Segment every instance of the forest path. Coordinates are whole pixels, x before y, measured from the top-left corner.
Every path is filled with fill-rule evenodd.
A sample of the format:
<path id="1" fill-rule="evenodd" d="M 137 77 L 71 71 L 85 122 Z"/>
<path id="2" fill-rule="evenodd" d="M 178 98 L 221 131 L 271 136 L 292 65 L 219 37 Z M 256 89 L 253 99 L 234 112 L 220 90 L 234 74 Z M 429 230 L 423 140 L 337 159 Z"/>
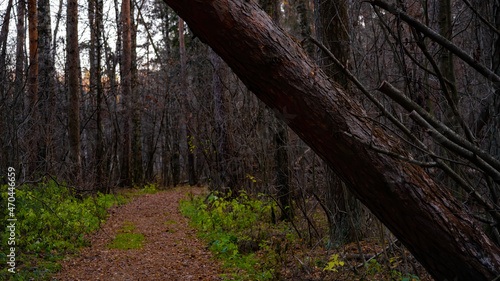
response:
<path id="1" fill-rule="evenodd" d="M 201 194 L 204 189 L 182 187 L 173 190 L 135 197 L 132 201 L 124 205 L 112 207 L 109 211 L 110 216 L 101 230 L 89 238 L 93 246 L 82 249 L 77 256 L 64 261 L 61 272 L 54 276 L 55 280 L 118 280 L 122 281 L 131 280 L 221 280 L 219 268 L 204 244 L 196 238 L 195 230 L 188 225 L 188 220 L 182 216 L 178 208 L 180 199 L 185 197 L 188 192 L 195 194 Z M 145 238 L 142 249 L 112 249 L 108 247 L 118 233 L 123 232 L 123 227 L 131 224 L 135 225 L 134 233 L 142 233 Z"/>

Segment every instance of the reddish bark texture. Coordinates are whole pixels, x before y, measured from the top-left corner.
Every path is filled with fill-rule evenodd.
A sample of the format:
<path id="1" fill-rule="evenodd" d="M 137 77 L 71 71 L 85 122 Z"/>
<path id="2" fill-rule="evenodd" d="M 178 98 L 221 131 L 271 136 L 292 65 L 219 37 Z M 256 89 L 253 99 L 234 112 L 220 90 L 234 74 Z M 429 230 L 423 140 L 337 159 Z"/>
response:
<path id="1" fill-rule="evenodd" d="M 444 188 L 438 185 L 419 167 L 370 150 L 364 143 L 369 142 L 383 149 L 405 155 L 397 140 L 380 129 L 367 118 L 363 109 L 358 106 L 341 90 L 329 81 L 327 77 L 307 56 L 301 47 L 278 27 L 254 1 L 240 0 L 164 0 L 185 20 L 196 35 L 215 50 L 251 90 L 269 106 L 293 118 L 287 120 L 288 125 L 326 161 L 352 187 L 352 191 L 408 248 L 437 280 L 491 280 L 500 275 L 500 249 L 490 241 L 481 228 L 453 198 Z"/>

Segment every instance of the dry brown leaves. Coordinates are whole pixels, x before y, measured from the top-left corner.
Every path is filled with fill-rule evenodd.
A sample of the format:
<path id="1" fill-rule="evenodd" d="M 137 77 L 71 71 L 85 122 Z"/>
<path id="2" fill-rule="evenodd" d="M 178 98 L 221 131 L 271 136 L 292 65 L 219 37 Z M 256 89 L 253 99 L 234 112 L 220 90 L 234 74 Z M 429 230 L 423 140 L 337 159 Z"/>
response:
<path id="1" fill-rule="evenodd" d="M 204 244 L 196 238 L 196 232 L 188 226 L 187 219 L 182 216 L 178 209 L 178 202 L 188 192 L 195 194 L 203 193 L 201 188 L 179 188 L 174 190 L 152 194 L 147 194 L 135 198 L 127 204 L 109 209 L 110 215 L 103 228 L 90 238 L 92 246 L 84 249 L 76 257 L 63 261 L 61 272 L 53 277 L 57 280 L 169 280 L 222 280 L 219 276 L 221 270 Z M 146 240 L 142 249 L 121 250 L 107 248 L 109 244 L 126 221 L 131 222 L 136 226 L 135 232 L 144 234 Z"/>

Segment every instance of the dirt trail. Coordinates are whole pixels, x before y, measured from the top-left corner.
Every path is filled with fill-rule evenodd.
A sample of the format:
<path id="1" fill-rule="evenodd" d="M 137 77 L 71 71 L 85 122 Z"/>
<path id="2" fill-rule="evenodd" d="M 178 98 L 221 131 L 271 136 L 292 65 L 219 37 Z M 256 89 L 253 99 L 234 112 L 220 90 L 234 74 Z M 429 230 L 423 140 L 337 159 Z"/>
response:
<path id="1" fill-rule="evenodd" d="M 203 243 L 196 238 L 196 233 L 187 223 L 187 219 L 182 216 L 178 209 L 179 199 L 183 198 L 188 191 L 198 195 L 203 190 L 199 188 L 180 188 L 170 191 L 143 195 L 124 205 L 115 207 L 109 210 L 110 216 L 101 230 L 90 238 L 92 246 L 81 250 L 77 257 L 64 261 L 61 272 L 55 276 L 55 280 L 118 280 L 122 281 L 131 280 L 222 280 L 219 276 L 220 270 L 218 264 L 212 260 L 212 256 Z M 117 249 L 109 249 L 108 245 L 123 226 L 125 222 L 132 222 L 136 227 L 135 232 L 144 234 L 145 240 L 142 249 L 121 250 Z"/>

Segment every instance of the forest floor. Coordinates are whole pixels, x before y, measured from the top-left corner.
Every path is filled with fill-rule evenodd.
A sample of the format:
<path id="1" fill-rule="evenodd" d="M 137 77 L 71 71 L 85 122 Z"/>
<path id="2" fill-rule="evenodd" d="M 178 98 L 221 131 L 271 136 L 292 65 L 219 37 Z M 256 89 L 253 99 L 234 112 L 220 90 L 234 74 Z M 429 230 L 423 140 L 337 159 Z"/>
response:
<path id="1" fill-rule="evenodd" d="M 68 258 L 62 262 L 62 270 L 54 276 L 54 280 L 118 280 L 122 281 L 131 280 L 220 280 L 220 267 L 202 241 L 197 239 L 195 230 L 188 225 L 188 219 L 182 216 L 178 207 L 179 201 L 188 191 L 195 195 L 203 192 L 203 188 L 188 188 L 184 187 L 153 194 L 146 194 L 135 198 L 125 205 L 113 207 L 107 211 L 111 215 L 100 230 L 89 238 L 92 246 L 82 249 L 76 257 Z M 142 234 L 144 238 L 143 246 L 138 249 L 115 249 L 109 246 L 120 233 L 133 233 Z"/>

